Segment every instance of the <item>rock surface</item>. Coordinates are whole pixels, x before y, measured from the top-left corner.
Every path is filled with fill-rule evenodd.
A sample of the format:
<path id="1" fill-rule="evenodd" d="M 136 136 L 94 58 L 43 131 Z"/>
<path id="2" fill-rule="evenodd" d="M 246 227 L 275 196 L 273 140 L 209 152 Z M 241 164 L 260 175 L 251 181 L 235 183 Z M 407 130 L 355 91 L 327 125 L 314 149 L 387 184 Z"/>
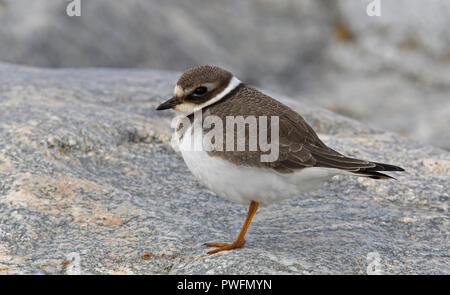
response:
<path id="1" fill-rule="evenodd" d="M 275 1 L 259 0 L 197 0 L 181 1 L 175 0 L 81 1 L 81 17 L 67 17 L 66 10 L 69 1 L 27 0 L 0 0 L 0 61 L 47 67 L 143 67 L 181 71 L 191 66 L 208 63 L 223 66 L 233 71 L 242 79 L 297 99 L 308 104 L 314 104 L 364 122 L 371 126 L 395 132 L 450 150 L 450 98 L 450 2 L 446 0 L 381 0 L 381 16 L 368 17 L 365 6 L 373 0 L 279 0 Z"/>
<path id="2" fill-rule="evenodd" d="M 268 274 L 355 274 L 376 273 L 399 274 L 450 274 L 449 245 L 449 205 L 450 156 L 448 152 L 387 132 L 380 131 L 322 109 L 309 107 L 287 97 L 282 100 L 300 112 L 330 146 L 348 155 L 400 165 L 407 171 L 396 175 L 398 181 L 377 181 L 363 178 L 339 176 L 326 183 L 320 190 L 259 209 L 249 230 L 245 248 L 205 257 L 204 242 L 227 242 L 234 239 L 244 220 L 247 208 L 227 201 L 213 194 L 199 184 L 190 173 L 180 157 L 169 145 L 171 112 L 155 112 L 155 106 L 170 95 L 178 73 L 159 71 L 88 69 L 76 70 L 52 70 L 0 64 L 0 229 L 0 274 Z"/>

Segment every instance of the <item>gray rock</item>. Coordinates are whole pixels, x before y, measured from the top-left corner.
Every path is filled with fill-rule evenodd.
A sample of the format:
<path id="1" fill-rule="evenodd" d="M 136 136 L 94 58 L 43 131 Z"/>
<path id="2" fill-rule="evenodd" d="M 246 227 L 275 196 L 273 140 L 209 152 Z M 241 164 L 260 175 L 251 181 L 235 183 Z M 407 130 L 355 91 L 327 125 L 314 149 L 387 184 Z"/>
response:
<path id="1" fill-rule="evenodd" d="M 0 273 L 7 274 L 250 274 L 360 274 L 371 273 L 406 274 L 450 274 L 449 243 L 448 187 L 450 172 L 450 156 L 448 152 L 391 133 L 369 128 L 362 124 L 325 110 L 308 106 L 287 98 L 281 99 L 301 113 L 329 145 L 349 155 L 399 165 L 407 171 L 396 175 L 398 181 L 379 181 L 353 177 L 336 177 L 316 191 L 260 209 L 257 213 L 247 235 L 247 244 L 241 249 L 205 257 L 204 242 L 232 241 L 242 225 L 247 208 L 216 196 L 200 185 L 188 171 L 180 156 L 169 147 L 171 112 L 155 112 L 155 107 L 170 95 L 178 73 L 162 71 L 88 69 L 74 70 L 52 70 L 0 64 L 0 242 Z"/>
<path id="2" fill-rule="evenodd" d="M 450 2 L 441 0 L 429 1 L 412 0 L 380 1 L 382 16 L 368 17 L 364 10 L 369 0 L 363 1 L 345 0 L 335 1 L 342 19 L 354 38 L 346 42 L 330 42 L 324 54 L 326 62 L 322 68 L 320 86 L 303 93 L 304 101 L 313 101 L 324 107 L 362 121 L 372 126 L 391 131 L 450 150 L 450 134 L 447 129 L 450 123 L 450 100 L 448 94 L 450 90 Z"/>
<path id="3" fill-rule="evenodd" d="M 244 80 L 311 104 L 317 105 L 361 121 L 374 127 L 395 132 L 450 150 L 450 134 L 447 130 L 450 123 L 450 102 L 448 95 L 450 88 L 450 3 L 445 0 L 422 1 L 418 0 L 381 1 L 381 17 L 369 17 L 366 13 L 366 5 L 373 0 L 280 0 L 276 1 L 258 0 L 239 1 L 199 0 L 179 1 L 175 0 L 93 1 L 81 1 L 81 17 L 66 16 L 66 7 L 69 1 L 27 0 L 0 0 L 0 61 L 47 67 L 144 67 L 182 71 L 191 66 L 210 63 L 229 68 Z"/>

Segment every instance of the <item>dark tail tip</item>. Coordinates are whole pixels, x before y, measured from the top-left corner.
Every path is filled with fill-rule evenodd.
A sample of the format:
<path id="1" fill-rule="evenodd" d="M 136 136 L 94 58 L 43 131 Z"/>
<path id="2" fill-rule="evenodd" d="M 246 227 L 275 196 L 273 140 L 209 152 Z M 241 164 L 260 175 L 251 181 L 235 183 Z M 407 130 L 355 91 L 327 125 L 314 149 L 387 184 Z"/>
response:
<path id="1" fill-rule="evenodd" d="M 357 171 L 353 172 L 356 174 L 374 179 L 392 179 L 396 180 L 397 179 L 389 175 L 382 173 L 378 172 L 381 171 L 393 171 L 400 172 L 405 171 L 404 169 L 398 166 L 387 164 L 374 162 L 370 162 L 376 165 L 375 167 L 366 168 L 362 168 Z"/>
<path id="2" fill-rule="evenodd" d="M 376 166 L 372 168 L 368 168 L 368 169 L 372 169 L 374 171 L 406 171 L 401 167 L 397 166 L 388 164 L 373 162 L 372 163 L 376 165 Z"/>

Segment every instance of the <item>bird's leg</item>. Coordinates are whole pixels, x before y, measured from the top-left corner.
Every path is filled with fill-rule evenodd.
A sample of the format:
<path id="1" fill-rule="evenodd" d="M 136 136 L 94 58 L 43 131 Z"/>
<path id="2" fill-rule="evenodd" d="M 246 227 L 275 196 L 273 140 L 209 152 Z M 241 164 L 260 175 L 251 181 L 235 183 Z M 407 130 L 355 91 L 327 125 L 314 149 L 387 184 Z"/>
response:
<path id="1" fill-rule="evenodd" d="M 253 200 L 250 204 L 247 217 L 241 230 L 239 234 L 233 243 L 206 243 L 205 245 L 208 247 L 219 247 L 216 249 L 208 252 L 208 254 L 214 254 L 223 251 L 231 250 L 233 249 L 240 248 L 244 245 L 245 241 L 244 237 L 253 217 L 256 212 L 258 208 L 259 203 L 254 201 Z"/>

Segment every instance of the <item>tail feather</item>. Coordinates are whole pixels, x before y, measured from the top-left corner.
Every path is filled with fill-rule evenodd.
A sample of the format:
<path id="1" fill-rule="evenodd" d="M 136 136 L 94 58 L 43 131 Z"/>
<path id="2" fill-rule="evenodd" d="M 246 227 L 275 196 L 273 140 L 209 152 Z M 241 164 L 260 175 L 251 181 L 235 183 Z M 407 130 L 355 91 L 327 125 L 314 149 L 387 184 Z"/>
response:
<path id="1" fill-rule="evenodd" d="M 394 179 L 394 178 L 386 174 L 379 172 L 390 171 L 404 171 L 404 169 L 400 167 L 388 164 L 367 161 L 353 158 L 347 157 L 325 146 L 310 145 L 303 146 L 310 155 L 316 167 L 320 167 L 335 168 L 375 179 Z M 301 168 L 304 168 L 304 164 Z"/>
<path id="2" fill-rule="evenodd" d="M 361 168 L 356 171 L 353 171 L 353 173 L 375 179 L 395 179 L 395 178 L 386 174 L 378 172 L 381 171 L 404 171 L 404 169 L 400 167 L 388 164 L 373 162 L 370 163 L 377 165 L 375 167 L 365 168 Z"/>

